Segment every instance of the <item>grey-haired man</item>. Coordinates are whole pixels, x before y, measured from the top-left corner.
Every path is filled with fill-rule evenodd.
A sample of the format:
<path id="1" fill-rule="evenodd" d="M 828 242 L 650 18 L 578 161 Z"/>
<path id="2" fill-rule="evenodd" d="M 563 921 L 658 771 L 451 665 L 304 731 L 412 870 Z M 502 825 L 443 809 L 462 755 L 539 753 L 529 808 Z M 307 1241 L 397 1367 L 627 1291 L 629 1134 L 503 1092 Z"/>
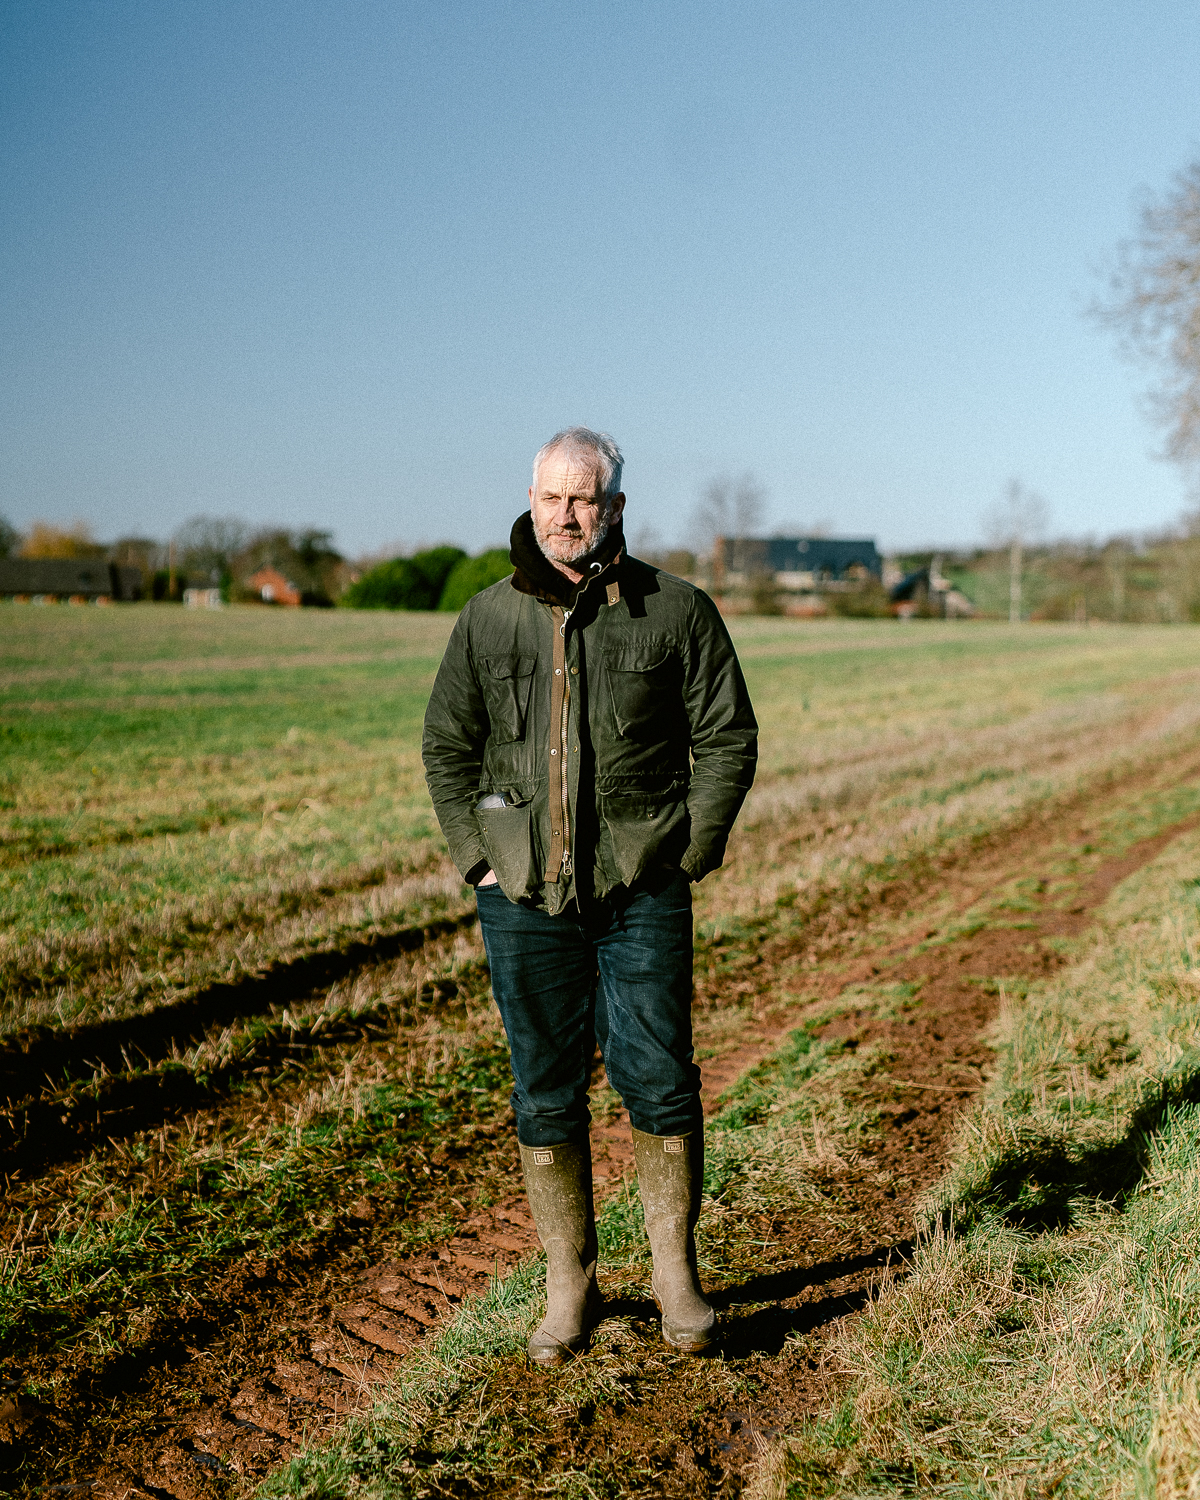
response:
<path id="1" fill-rule="evenodd" d="M 425 720 L 424 759 L 432 799 L 453 858 L 475 891 L 494 992 L 509 1037 L 515 1085 L 512 1098 L 529 1201 L 547 1260 L 547 1314 L 528 1346 L 535 1362 L 555 1364 L 582 1351 L 599 1307 L 587 1103 L 592 1058 L 598 1041 L 608 1077 L 629 1112 L 664 1338 L 678 1350 L 703 1353 L 716 1341 L 715 1318 L 698 1280 L 694 1238 L 704 1173 L 702 1119 L 691 1029 L 692 918 L 690 884 L 720 865 L 731 827 L 754 777 L 758 731 L 734 649 L 714 604 L 699 589 L 625 553 L 620 451 L 610 436 L 572 427 L 553 436 L 535 458 L 529 510 L 512 527 L 513 576 L 473 597 L 460 616 L 439 671 Z"/>

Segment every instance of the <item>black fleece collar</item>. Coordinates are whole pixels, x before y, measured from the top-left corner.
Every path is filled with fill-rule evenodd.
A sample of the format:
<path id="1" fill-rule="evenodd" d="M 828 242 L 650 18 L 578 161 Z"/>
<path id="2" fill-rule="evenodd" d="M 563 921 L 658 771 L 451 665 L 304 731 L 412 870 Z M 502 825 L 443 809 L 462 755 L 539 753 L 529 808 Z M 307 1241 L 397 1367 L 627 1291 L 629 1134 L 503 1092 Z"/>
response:
<path id="1" fill-rule="evenodd" d="M 510 561 L 514 564 L 513 586 L 519 591 L 569 609 L 574 609 L 579 594 L 596 574 L 624 552 L 622 519 L 613 523 L 598 551 L 588 559 L 583 559 L 585 576 L 579 584 L 575 584 L 554 566 L 539 548 L 534 531 L 531 512 L 527 511 L 515 520 L 510 537 Z"/>

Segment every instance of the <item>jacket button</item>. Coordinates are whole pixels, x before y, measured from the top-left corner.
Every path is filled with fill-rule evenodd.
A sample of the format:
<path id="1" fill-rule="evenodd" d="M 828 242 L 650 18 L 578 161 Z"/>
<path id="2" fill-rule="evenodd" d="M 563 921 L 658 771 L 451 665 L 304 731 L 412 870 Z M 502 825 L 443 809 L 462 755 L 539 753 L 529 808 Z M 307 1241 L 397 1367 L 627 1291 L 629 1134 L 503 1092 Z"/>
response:
<path id="1" fill-rule="evenodd" d="M 554 675 L 561 675 L 561 669 L 555 669 Z"/>
<path id="2" fill-rule="evenodd" d="M 558 751 L 552 748 L 550 752 L 551 756 L 557 755 Z"/>
<path id="3" fill-rule="evenodd" d="M 573 666 L 571 669 L 571 675 L 578 675 L 579 670 L 577 666 Z"/>

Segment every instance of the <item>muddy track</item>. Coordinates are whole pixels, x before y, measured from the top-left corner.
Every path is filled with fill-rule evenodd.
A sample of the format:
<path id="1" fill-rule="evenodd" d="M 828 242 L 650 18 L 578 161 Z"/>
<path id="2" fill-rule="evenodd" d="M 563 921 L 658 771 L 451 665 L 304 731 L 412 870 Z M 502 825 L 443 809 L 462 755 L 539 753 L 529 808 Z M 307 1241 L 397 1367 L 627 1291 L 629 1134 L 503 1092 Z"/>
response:
<path id="1" fill-rule="evenodd" d="M 0 1465 L 14 1494 L 45 1486 L 90 1486 L 97 1495 L 151 1494 L 166 1500 L 210 1500 L 237 1480 L 261 1475 L 371 1401 L 373 1391 L 450 1310 L 534 1247 L 533 1233 L 519 1192 L 516 1152 L 503 1123 L 454 1157 L 435 1157 L 421 1201 L 431 1217 L 453 1206 L 454 1233 L 401 1261 L 381 1251 L 389 1225 L 374 1222 L 371 1204 L 352 1204 L 327 1238 L 294 1255 L 234 1267 L 194 1314 L 163 1328 L 137 1360 L 83 1374 L 52 1411 L 20 1398 L 21 1371 L 13 1371 L 9 1397 L 0 1396 Z M 744 1041 L 705 1067 L 707 1101 L 797 1024 L 815 992 L 830 998 L 851 985 L 880 977 L 916 986 L 920 1002 L 898 1018 L 882 1021 L 872 1012 L 847 1010 L 825 1030 L 853 1048 L 875 1043 L 890 1055 L 890 1066 L 863 1081 L 863 1100 L 879 1110 L 884 1129 L 869 1156 L 825 1183 L 831 1212 L 817 1222 L 763 1223 L 764 1234 L 777 1246 L 773 1273 L 715 1290 L 727 1327 L 725 1358 L 739 1363 L 750 1394 L 736 1412 L 696 1411 L 669 1386 L 656 1389 L 653 1435 L 636 1400 L 594 1432 L 551 1432 L 557 1453 L 583 1460 L 590 1444 L 630 1444 L 660 1466 L 663 1494 L 733 1494 L 764 1438 L 828 1402 L 822 1347 L 832 1324 L 861 1305 L 873 1277 L 908 1251 L 912 1202 L 943 1170 L 948 1135 L 961 1108 L 977 1091 L 991 1054 L 980 1036 L 995 1011 L 994 980 L 1043 976 L 1064 961 L 1051 941 L 1083 931 L 1109 890 L 1197 820 L 1191 818 L 1092 870 L 1067 911 L 1049 902 L 1045 881 L 1016 926 L 984 928 L 939 942 L 914 909 L 912 932 L 838 958 L 833 932 L 793 931 L 766 946 L 752 974 L 763 1007 L 749 1004 Z M 963 910 L 994 886 L 1021 874 L 1036 882 L 1053 844 L 1085 839 L 1078 825 L 1136 782 L 1130 776 L 1048 812 L 1031 841 L 1028 826 L 988 840 L 956 880 Z M 598 1185 L 619 1179 L 629 1159 L 625 1128 L 617 1119 L 595 1127 Z M 651 1305 L 619 1306 L 645 1335 L 648 1362 L 657 1348 Z M 824 960 L 800 979 L 784 964 L 817 944 Z M 781 1019 L 778 1001 L 790 989 L 796 1004 Z"/>

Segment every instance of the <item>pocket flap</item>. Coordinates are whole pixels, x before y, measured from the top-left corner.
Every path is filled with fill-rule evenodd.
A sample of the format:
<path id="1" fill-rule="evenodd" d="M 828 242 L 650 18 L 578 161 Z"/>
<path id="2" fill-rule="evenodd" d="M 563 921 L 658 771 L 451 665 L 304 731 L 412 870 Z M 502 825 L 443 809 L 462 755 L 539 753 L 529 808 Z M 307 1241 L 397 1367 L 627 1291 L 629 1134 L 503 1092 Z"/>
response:
<path id="1" fill-rule="evenodd" d="M 536 654 L 505 654 L 478 658 L 481 666 L 489 676 L 501 679 L 523 678 L 532 674 L 535 670 L 537 659 Z"/>
<path id="2" fill-rule="evenodd" d="M 663 665 L 670 659 L 671 654 L 667 646 L 651 643 L 634 643 L 620 646 L 605 646 L 603 655 L 606 667 L 612 670 L 624 672 L 650 672 Z"/>

